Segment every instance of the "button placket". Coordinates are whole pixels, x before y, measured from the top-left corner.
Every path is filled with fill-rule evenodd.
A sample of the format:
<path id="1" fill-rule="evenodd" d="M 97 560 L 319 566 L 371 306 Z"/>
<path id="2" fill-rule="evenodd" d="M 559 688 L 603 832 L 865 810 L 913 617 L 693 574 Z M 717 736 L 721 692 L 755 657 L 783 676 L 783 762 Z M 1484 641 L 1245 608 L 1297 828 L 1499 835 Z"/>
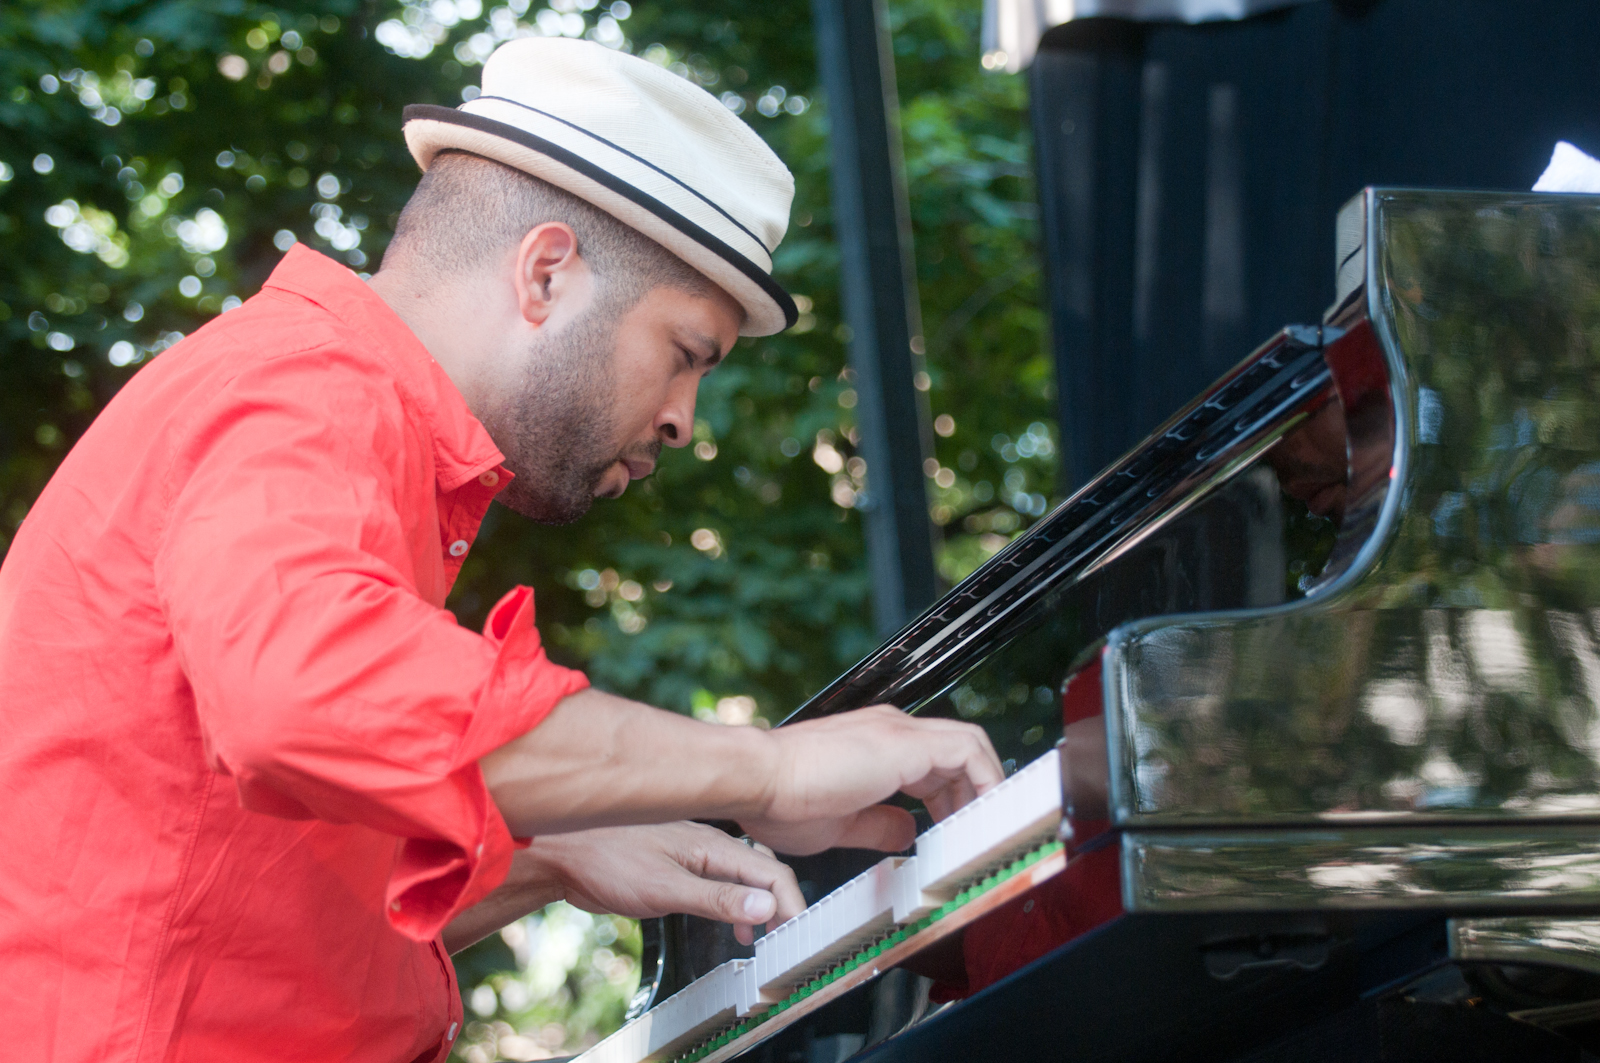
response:
<path id="1" fill-rule="evenodd" d="M 452 571 L 458 568 L 471 546 L 471 541 L 504 479 L 498 467 L 485 471 L 475 478 L 480 489 L 473 489 L 470 482 L 452 494 L 445 519 L 447 544 L 445 548 L 447 569 Z"/>

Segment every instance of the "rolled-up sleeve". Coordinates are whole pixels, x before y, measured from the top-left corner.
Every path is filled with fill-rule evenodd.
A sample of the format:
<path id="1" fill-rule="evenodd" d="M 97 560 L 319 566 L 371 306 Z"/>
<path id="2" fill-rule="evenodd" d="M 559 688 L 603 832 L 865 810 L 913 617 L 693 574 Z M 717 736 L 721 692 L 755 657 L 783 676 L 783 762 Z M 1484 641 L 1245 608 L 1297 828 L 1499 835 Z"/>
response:
<path id="1" fill-rule="evenodd" d="M 431 492 L 433 455 L 394 385 L 336 348 L 285 355 L 245 369 L 191 418 L 171 471 L 169 519 L 154 566 L 157 593 L 192 691 L 200 736 L 212 767 L 232 777 L 243 806 L 264 814 L 359 824 L 400 839 L 385 898 L 391 923 L 409 937 L 425 941 L 504 879 L 514 845 L 476 765 L 481 756 L 536 726 L 562 698 L 587 686 L 584 676 L 548 661 L 533 624 L 533 592 L 518 587 L 493 610 L 483 635 L 467 630 L 418 591 L 419 542 L 438 552 L 438 521 Z"/>

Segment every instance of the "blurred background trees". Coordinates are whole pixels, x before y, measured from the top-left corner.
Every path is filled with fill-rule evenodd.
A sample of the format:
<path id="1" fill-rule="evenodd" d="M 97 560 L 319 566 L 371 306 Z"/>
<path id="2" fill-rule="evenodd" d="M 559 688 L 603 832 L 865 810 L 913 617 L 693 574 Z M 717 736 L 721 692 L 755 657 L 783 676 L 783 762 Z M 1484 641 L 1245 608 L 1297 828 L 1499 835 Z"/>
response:
<path id="1" fill-rule="evenodd" d="M 417 172 L 398 130 L 406 103 L 456 104 L 476 91 L 477 68 L 497 44 L 518 34 L 582 36 L 641 55 L 701 84 L 753 125 L 795 172 L 799 192 L 776 269 L 804 312 L 795 328 L 773 339 L 747 339 L 702 389 L 692 448 L 665 453 L 658 473 L 570 528 L 544 528 L 494 508 L 449 604 L 471 626 L 513 582 L 537 588 L 540 626 L 554 657 L 586 669 L 600 686 L 727 725 L 773 723 L 873 646 L 857 498 L 867 482 L 856 439 L 829 206 L 826 102 L 817 92 L 807 0 L 549 0 L 284 0 L 15 0 L 0 6 L 0 552 L 66 450 L 139 366 L 257 289 L 287 247 L 299 240 L 364 272 L 374 270 Z M 903 0 L 890 4 L 920 289 L 937 457 L 927 464 L 930 517 L 943 532 L 937 562 L 946 581 L 958 580 L 1045 510 L 1056 482 L 1052 374 L 1044 342 L 1023 85 L 1018 77 L 983 72 L 978 48 L 979 0 Z M 532 1058 L 581 1044 L 617 1023 L 636 976 L 637 931 L 626 922 L 555 908 L 459 958 L 464 994 L 481 1021 L 459 1050 L 469 1058 Z"/>

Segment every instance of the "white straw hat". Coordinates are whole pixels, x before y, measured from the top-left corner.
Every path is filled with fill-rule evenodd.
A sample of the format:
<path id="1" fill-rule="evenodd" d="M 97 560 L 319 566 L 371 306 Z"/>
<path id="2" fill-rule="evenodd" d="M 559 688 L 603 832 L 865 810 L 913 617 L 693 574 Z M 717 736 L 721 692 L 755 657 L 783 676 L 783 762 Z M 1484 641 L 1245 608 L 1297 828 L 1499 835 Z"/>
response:
<path id="1" fill-rule="evenodd" d="M 794 187 L 792 175 L 762 139 L 707 91 L 653 63 L 591 42 L 557 38 L 523 38 L 506 43 L 489 57 L 483 71 L 481 95 L 457 108 L 415 104 L 404 109 L 404 134 L 411 153 L 425 171 L 440 150 L 462 150 L 508 164 L 581 197 L 642 232 L 689 263 L 737 300 L 746 311 L 743 335 L 771 335 L 795 323 L 798 313 L 792 298 L 771 278 L 772 253 L 786 232 Z"/>

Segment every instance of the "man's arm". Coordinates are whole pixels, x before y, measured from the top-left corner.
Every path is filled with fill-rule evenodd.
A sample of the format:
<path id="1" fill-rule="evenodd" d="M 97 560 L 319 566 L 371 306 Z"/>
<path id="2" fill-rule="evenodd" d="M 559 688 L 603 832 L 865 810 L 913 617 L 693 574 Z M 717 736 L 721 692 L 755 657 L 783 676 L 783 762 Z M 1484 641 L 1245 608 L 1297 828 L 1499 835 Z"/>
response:
<path id="1" fill-rule="evenodd" d="M 677 821 L 654 827 L 616 825 L 657 823 L 691 816 L 737 820 L 755 837 L 787 852 L 807 853 L 838 845 L 894 851 L 908 847 L 914 836 L 913 818 L 902 809 L 877 803 L 898 791 L 922 799 L 939 819 L 1004 777 L 985 732 L 974 726 L 945 720 L 919 720 L 884 705 L 773 731 L 712 726 L 598 691 L 586 690 L 564 698 L 538 728 L 483 757 L 480 762 L 492 796 L 514 833 L 537 836 L 531 848 L 519 854 L 505 883 L 445 929 L 445 945 L 453 952 L 559 897 L 588 910 L 642 917 L 682 911 L 734 924 L 739 940 L 749 943 L 755 925 L 783 922 L 806 907 L 789 867 L 711 828 Z"/>
<path id="2" fill-rule="evenodd" d="M 945 720 L 913 718 L 891 707 L 878 706 L 770 731 L 714 726 L 597 691 L 586 690 L 564 698 L 537 728 L 483 757 L 480 762 L 492 797 L 515 835 L 538 835 L 606 826 L 701 818 L 735 819 L 755 838 L 785 852 L 808 853 L 838 846 L 898 851 L 914 838 L 913 818 L 903 809 L 879 804 L 899 791 L 922 800 L 938 819 L 1004 779 L 1002 768 L 983 730 L 973 725 Z"/>

